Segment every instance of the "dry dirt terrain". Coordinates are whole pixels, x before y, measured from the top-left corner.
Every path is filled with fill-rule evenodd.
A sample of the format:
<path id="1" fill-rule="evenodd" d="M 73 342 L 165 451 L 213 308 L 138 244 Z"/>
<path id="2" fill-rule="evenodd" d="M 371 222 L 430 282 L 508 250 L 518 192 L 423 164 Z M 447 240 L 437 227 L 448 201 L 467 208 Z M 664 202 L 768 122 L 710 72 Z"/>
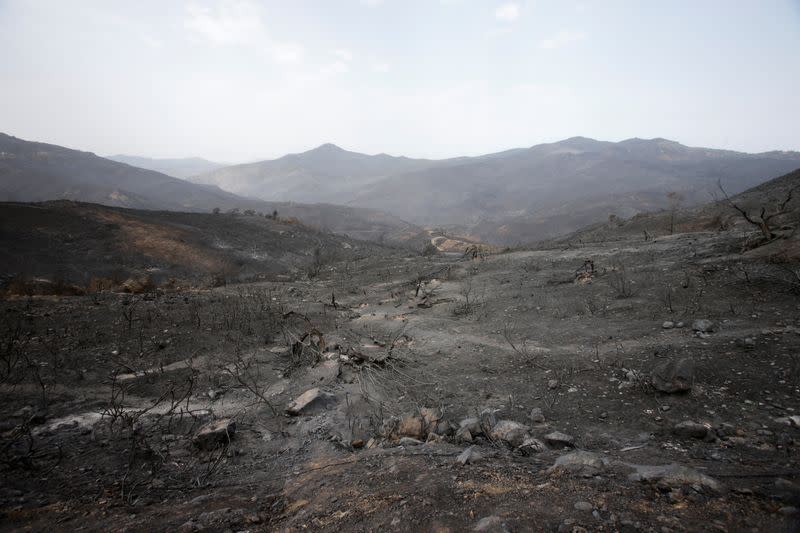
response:
<path id="1" fill-rule="evenodd" d="M 202 289 L 160 289 L 138 295 L 104 291 L 75 296 L 10 296 L 1 302 L 0 531 L 656 531 L 797 531 L 800 526 L 800 282 L 798 265 L 789 255 L 745 253 L 739 225 L 719 230 L 619 232 L 617 239 L 595 240 L 577 236 L 545 247 L 490 254 L 369 254 L 325 264 L 312 280 L 304 276 Z M 787 234 L 770 245 L 796 242 Z"/>

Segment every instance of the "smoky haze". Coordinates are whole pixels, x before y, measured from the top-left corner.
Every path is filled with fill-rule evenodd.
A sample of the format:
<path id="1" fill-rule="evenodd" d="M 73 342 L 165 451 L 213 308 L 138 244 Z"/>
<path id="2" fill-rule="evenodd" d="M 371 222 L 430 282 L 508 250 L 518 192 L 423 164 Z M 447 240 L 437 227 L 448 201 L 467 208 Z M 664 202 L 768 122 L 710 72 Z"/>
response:
<path id="1" fill-rule="evenodd" d="M 789 105 L 800 91 L 796 52 L 800 47 L 800 15 L 796 3 L 677 2 L 664 5 L 634 3 L 410 1 L 288 2 L 243 0 L 172 2 L 79 2 L 5 0 L 0 3 L 0 48 L 5 52 L 0 84 L 0 124 L 6 133 L 107 155 L 118 154 L 164 158 L 198 156 L 214 161 L 243 162 L 279 157 L 331 142 L 353 151 L 432 158 L 478 155 L 581 135 L 604 140 L 665 137 L 690 145 L 758 152 L 775 149 L 799 149 L 796 130 L 800 106 Z"/>

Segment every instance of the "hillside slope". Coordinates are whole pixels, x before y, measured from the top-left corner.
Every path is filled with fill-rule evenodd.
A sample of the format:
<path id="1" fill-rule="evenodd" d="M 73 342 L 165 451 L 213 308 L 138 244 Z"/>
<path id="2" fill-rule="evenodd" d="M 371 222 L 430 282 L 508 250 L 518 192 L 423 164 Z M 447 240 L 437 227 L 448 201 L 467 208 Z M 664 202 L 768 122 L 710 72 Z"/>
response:
<path id="1" fill-rule="evenodd" d="M 229 167 L 191 179 L 262 199 L 292 198 L 308 202 L 324 201 L 387 211 L 416 224 L 445 227 L 451 231 L 492 243 L 513 244 L 561 235 L 615 215 L 623 217 L 668 206 L 667 192 L 679 192 L 684 206 L 707 202 L 719 179 L 734 194 L 800 166 L 800 154 L 793 152 L 772 152 L 757 154 L 689 147 L 664 139 L 631 139 L 616 143 L 576 137 L 564 141 L 480 156 L 435 161 L 353 153 L 331 145 L 270 161 Z"/>
<path id="2" fill-rule="evenodd" d="M 300 224 L 254 216 L 242 215 L 133 210 L 66 201 L 57 201 L 38 204 L 0 203 L 0 275 L 8 279 L 19 275 L 63 279 L 73 283 L 86 284 L 93 277 L 124 279 L 133 276 L 150 276 L 158 283 L 174 277 L 197 283 L 215 276 L 232 281 L 263 277 L 288 276 L 304 276 L 307 268 L 315 262 L 315 253 L 323 263 L 339 260 L 391 253 L 388 249 L 372 244 L 318 231 Z"/>
<path id="3" fill-rule="evenodd" d="M 423 230 L 393 216 L 373 210 L 326 205 L 310 205 L 282 202 L 271 202 L 241 197 L 211 185 L 200 185 L 152 171 L 109 160 L 89 153 L 49 144 L 27 141 L 0 133 L 0 202 L 38 202 L 62 199 L 136 209 L 202 212 L 208 213 L 217 208 L 224 212 L 233 209 L 270 213 L 277 210 L 281 218 L 298 218 L 307 224 L 326 231 L 351 234 L 363 239 L 418 246 L 425 240 Z"/>

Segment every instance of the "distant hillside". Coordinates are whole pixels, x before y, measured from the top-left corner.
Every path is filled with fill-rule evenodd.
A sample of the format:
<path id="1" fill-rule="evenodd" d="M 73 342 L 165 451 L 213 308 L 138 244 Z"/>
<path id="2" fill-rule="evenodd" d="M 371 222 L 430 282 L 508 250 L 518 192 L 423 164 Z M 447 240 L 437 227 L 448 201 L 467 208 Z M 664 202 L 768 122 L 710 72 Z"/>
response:
<path id="1" fill-rule="evenodd" d="M 636 213 L 660 209 L 668 206 L 667 192 L 680 192 L 684 206 L 706 202 L 721 178 L 733 194 L 800 166 L 800 152 L 771 152 L 758 154 L 690 147 L 664 139 L 631 139 L 616 143 L 577 137 L 562 141 L 476 157 L 466 157 L 436 161 L 354 153 L 331 145 L 269 161 L 225 168 L 191 179 L 262 199 L 293 198 L 308 202 L 324 201 L 387 211 L 416 224 L 446 228 L 451 232 L 494 243 L 513 244 L 561 235 L 614 215 L 628 217 Z"/>
<path id="2" fill-rule="evenodd" d="M 555 245 L 635 239 L 644 241 L 645 237 L 651 238 L 669 235 L 673 229 L 675 233 L 688 233 L 706 231 L 734 231 L 742 235 L 757 234 L 759 229 L 748 223 L 725 199 L 721 191 L 717 187 L 714 200 L 701 205 L 679 209 L 674 212 L 670 210 L 639 214 L 629 219 L 615 219 L 592 225 L 550 242 Z M 791 189 L 793 194 L 786 206 L 786 214 L 778 217 L 773 222 L 774 228 L 789 227 L 794 229 L 788 239 L 782 239 L 768 250 L 791 248 L 793 257 L 800 258 L 800 188 L 800 168 L 794 171 L 763 183 L 731 197 L 731 201 L 756 217 L 763 206 L 770 214 L 779 203 L 786 201 Z M 723 181 L 723 187 L 728 191 L 728 186 Z"/>
<path id="3" fill-rule="evenodd" d="M 126 164 L 144 169 L 151 170 L 165 174 L 169 176 L 185 179 L 192 176 L 209 172 L 227 166 L 227 164 L 214 162 L 198 157 L 168 159 L 157 159 L 137 156 L 123 155 L 115 155 L 113 156 L 107 156 L 106 159 Z"/>
<path id="4" fill-rule="evenodd" d="M 272 201 L 285 201 L 345 203 L 366 186 L 385 177 L 439 165 L 437 161 L 390 156 L 385 154 L 369 155 L 347 151 L 332 144 L 326 144 L 303 153 L 286 155 L 278 159 L 231 166 L 190 178 L 192 182 L 214 185 L 234 193 Z"/>
<path id="5" fill-rule="evenodd" d="M 234 281 L 262 277 L 273 279 L 277 276 L 305 276 L 307 268 L 313 263 L 317 248 L 324 263 L 392 252 L 378 245 L 320 232 L 302 225 L 255 216 L 242 215 L 133 210 L 66 201 L 58 201 L 36 204 L 0 203 L 0 279 L 21 275 L 51 279 L 57 278 L 85 285 L 93 277 L 124 279 L 128 277 L 150 276 L 159 284 L 173 277 L 195 283 L 204 282 L 215 276 Z"/>
<path id="6" fill-rule="evenodd" d="M 394 216 L 372 210 L 329 205 L 308 205 L 285 202 L 269 202 L 241 197 L 211 185 L 200 185 L 152 171 L 109 160 L 88 152 L 83 152 L 49 144 L 27 141 L 0 133 L 0 201 L 13 202 L 37 202 L 62 199 L 137 209 L 202 212 L 208 213 L 217 207 L 224 212 L 234 209 L 270 213 L 277 210 L 281 218 L 297 218 L 314 227 L 336 233 L 345 233 L 364 239 L 419 247 L 428 239 L 421 229 Z"/>

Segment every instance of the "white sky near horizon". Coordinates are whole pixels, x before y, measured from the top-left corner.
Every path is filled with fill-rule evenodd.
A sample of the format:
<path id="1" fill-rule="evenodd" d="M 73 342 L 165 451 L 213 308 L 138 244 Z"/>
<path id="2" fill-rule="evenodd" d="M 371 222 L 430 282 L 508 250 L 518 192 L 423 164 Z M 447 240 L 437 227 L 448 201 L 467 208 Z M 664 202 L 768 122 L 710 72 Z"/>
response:
<path id="1" fill-rule="evenodd" d="M 800 150 L 800 0 L 707 1 L 381 0 L 258 1 L 254 0 L 75 0 L 0 0 L 0 131 L 26 139 L 48 142 L 106 155 L 121 153 L 157 157 L 199 156 L 218 161 L 235 162 L 277 157 L 330 142 L 355 151 L 436 158 L 487 153 L 580 135 L 605 140 L 664 137 L 690 145 L 758 152 L 775 149 Z"/>

